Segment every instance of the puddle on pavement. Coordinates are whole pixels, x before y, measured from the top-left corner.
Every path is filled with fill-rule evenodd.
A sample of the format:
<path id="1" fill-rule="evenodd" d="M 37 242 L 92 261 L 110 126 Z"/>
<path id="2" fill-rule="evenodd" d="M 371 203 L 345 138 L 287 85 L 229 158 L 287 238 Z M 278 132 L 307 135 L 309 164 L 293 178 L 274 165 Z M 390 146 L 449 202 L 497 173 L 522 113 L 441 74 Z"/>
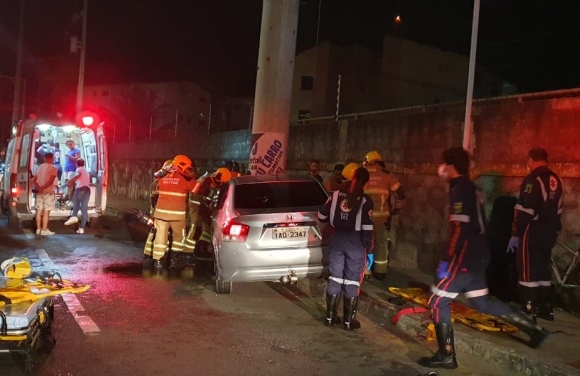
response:
<path id="1" fill-rule="evenodd" d="M 127 262 L 125 263 L 121 263 L 111 264 L 104 267 L 103 270 L 106 273 L 114 274 L 120 277 L 126 277 L 130 278 L 139 277 L 143 275 L 143 262 Z"/>
<path id="2" fill-rule="evenodd" d="M 158 270 L 152 267 L 144 268 L 142 262 L 124 262 L 122 263 L 117 263 L 108 265 L 103 268 L 103 273 L 122 278 L 136 278 L 159 279 L 168 281 L 175 280 L 190 281 L 194 280 L 197 274 L 195 268 L 191 267 L 176 269 L 169 269 L 171 270 L 164 269 Z"/>

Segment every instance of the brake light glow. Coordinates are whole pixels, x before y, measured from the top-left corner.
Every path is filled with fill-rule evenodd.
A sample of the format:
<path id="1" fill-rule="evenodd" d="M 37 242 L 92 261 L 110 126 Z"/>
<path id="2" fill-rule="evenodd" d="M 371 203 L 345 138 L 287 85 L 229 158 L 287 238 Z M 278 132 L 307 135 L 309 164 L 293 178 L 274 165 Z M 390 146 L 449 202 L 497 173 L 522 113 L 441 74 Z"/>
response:
<path id="1" fill-rule="evenodd" d="M 18 193 L 18 188 L 14 187 L 12 189 L 11 187 L 11 192 L 14 196 L 15 195 Z"/>
<path id="2" fill-rule="evenodd" d="M 227 223 L 223 230 L 223 236 L 224 234 L 223 240 L 229 242 L 246 242 L 250 227 L 246 225 L 237 223 Z"/>

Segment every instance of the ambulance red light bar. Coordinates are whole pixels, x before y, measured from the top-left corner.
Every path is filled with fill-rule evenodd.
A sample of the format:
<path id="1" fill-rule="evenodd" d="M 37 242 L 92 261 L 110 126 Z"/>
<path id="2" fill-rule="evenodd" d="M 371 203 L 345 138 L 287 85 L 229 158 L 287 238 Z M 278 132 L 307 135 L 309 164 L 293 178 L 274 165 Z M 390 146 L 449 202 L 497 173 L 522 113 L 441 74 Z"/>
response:
<path id="1" fill-rule="evenodd" d="M 94 124 L 94 118 L 91 116 L 83 116 L 81 120 L 82 120 L 82 124 L 86 126 L 90 126 Z"/>
<path id="2" fill-rule="evenodd" d="M 81 111 L 81 112 L 77 114 L 75 118 L 77 126 L 82 127 L 92 127 L 100 124 L 101 120 L 97 114 L 91 111 Z"/>

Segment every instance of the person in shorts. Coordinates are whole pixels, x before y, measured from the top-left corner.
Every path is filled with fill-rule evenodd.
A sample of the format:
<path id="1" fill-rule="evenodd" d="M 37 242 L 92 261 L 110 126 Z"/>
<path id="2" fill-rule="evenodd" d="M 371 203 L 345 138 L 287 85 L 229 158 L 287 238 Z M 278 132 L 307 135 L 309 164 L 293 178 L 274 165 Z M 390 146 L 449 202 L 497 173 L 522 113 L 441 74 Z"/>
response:
<path id="1" fill-rule="evenodd" d="M 37 188 L 36 201 L 36 234 L 46 236 L 54 235 L 56 233 L 49 231 L 48 226 L 50 212 L 55 206 L 55 184 L 57 176 L 57 168 L 53 165 L 54 157 L 52 153 L 49 152 L 44 155 L 45 159 L 44 163 L 38 167 L 36 173 L 33 177 L 32 184 Z"/>

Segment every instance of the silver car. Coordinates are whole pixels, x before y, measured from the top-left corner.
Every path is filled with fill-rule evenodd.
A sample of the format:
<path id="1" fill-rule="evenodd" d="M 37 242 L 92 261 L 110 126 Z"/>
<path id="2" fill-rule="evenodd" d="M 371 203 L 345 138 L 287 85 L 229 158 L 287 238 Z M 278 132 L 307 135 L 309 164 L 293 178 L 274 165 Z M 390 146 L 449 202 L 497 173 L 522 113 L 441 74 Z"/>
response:
<path id="1" fill-rule="evenodd" d="M 326 254 L 327 244 L 325 235 L 323 240 L 323 232 L 329 228 L 317 220 L 317 210 L 329 199 L 326 191 L 313 177 L 302 175 L 259 175 L 238 177 L 230 180 L 228 185 L 219 193 L 212 216 L 213 244 L 215 257 L 216 291 L 221 294 L 231 293 L 232 282 L 270 281 L 295 282 L 298 278 L 319 276 L 323 269 L 323 253 Z"/>

